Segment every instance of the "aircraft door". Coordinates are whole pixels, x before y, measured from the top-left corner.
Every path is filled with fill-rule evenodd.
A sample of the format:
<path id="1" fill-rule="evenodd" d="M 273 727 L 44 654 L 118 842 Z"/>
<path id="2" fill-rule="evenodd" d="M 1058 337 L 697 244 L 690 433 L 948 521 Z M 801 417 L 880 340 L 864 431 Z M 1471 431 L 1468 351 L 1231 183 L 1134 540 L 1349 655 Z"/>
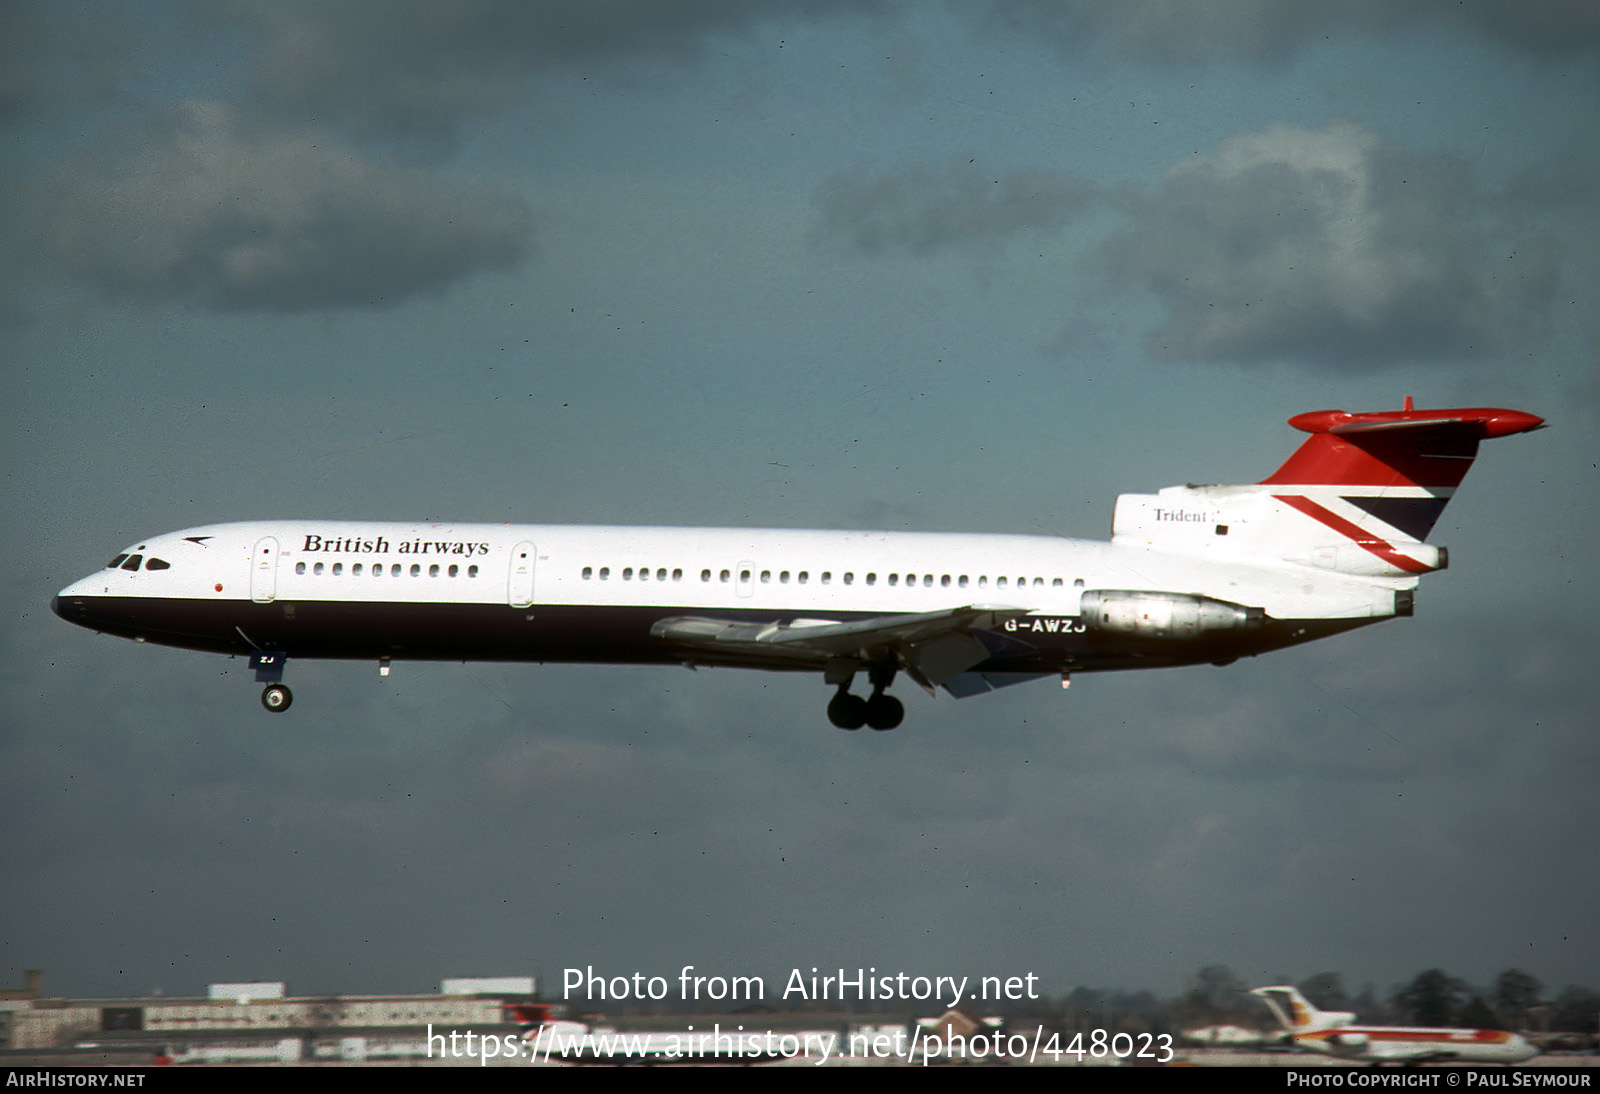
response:
<path id="1" fill-rule="evenodd" d="M 528 607 L 534 603 L 534 574 L 536 557 L 534 544 L 525 541 L 517 544 L 512 551 L 508 589 L 508 603 L 514 607 Z"/>
<path id="2" fill-rule="evenodd" d="M 274 600 L 276 592 L 276 573 L 278 554 L 277 540 L 271 536 L 258 541 L 254 546 L 251 562 L 250 588 L 252 601 L 259 603 L 267 603 Z"/>

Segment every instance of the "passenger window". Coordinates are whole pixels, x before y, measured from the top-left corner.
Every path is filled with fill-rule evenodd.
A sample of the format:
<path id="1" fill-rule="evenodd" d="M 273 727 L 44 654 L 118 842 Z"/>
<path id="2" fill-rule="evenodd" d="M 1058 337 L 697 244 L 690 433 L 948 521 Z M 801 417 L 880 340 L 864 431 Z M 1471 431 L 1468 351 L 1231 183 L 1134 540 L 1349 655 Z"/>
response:
<path id="1" fill-rule="evenodd" d="M 410 568 L 410 576 L 417 577 L 421 575 L 421 565 L 419 564 L 413 563 Z"/>
<path id="2" fill-rule="evenodd" d="M 853 572 L 846 572 L 843 576 L 843 583 L 850 586 L 853 582 Z"/>
<path id="3" fill-rule="evenodd" d="M 649 568 L 641 568 L 638 572 L 638 579 L 641 581 L 646 581 L 650 580 L 650 572 Z"/>
<path id="4" fill-rule="evenodd" d="M 313 571 L 315 576 L 321 576 L 324 572 L 325 564 L 321 562 L 314 563 Z"/>
<path id="5" fill-rule="evenodd" d="M 363 572 L 363 563 L 357 563 L 352 565 L 352 576 L 362 576 Z"/>
<path id="6" fill-rule="evenodd" d="M 831 572 L 825 571 L 821 575 L 821 583 L 825 585 L 831 583 Z"/>
<path id="7" fill-rule="evenodd" d="M 730 570 L 725 569 L 720 572 L 720 581 L 727 584 L 730 580 Z"/>
<path id="8" fill-rule="evenodd" d="M 610 573 L 609 567 L 602 567 L 599 571 L 599 576 L 601 580 L 608 580 Z"/>
<path id="9" fill-rule="evenodd" d="M 790 572 L 786 570 L 780 573 L 779 578 L 780 583 L 788 584 L 790 580 Z"/>
<path id="10" fill-rule="evenodd" d="M 666 580 L 667 572 L 665 568 L 658 568 L 656 575 L 656 580 L 661 581 Z"/>
<path id="11" fill-rule="evenodd" d="M 440 565 L 436 563 L 429 566 L 429 576 L 435 578 L 439 576 L 440 572 Z"/>
<path id="12" fill-rule="evenodd" d="M 969 581 L 968 575 L 960 575 L 958 579 L 958 586 L 961 588 L 967 588 Z"/>
<path id="13" fill-rule="evenodd" d="M 622 576 L 623 580 L 631 580 L 633 572 L 631 566 L 623 569 Z"/>
<path id="14" fill-rule="evenodd" d="M 1042 577 L 1035 577 L 1033 580 L 1034 587 L 1043 587 L 1044 581 Z"/>
<path id="15" fill-rule="evenodd" d="M 897 585 L 899 576 L 897 573 L 892 573 L 888 575 L 888 584 L 892 587 Z"/>
<path id="16" fill-rule="evenodd" d="M 940 581 L 941 587 L 949 587 L 951 583 L 951 579 L 950 575 L 943 575 Z"/>
<path id="17" fill-rule="evenodd" d="M 996 584 L 997 588 L 1007 588 L 1007 580 L 1004 576 L 997 578 Z"/>
<path id="18" fill-rule="evenodd" d="M 471 578 L 478 576 L 479 566 L 475 564 L 468 566 L 468 577 Z"/>
<path id="19" fill-rule="evenodd" d="M 306 565 L 303 561 L 296 564 L 295 571 L 297 575 L 303 575 L 306 571 Z"/>
<path id="20" fill-rule="evenodd" d="M 593 567 L 587 566 L 582 569 L 582 580 L 591 580 L 593 575 Z M 453 566 L 452 571 L 455 570 Z"/>
<path id="21" fill-rule="evenodd" d="M 870 586 L 875 585 L 876 579 L 876 573 L 868 573 L 866 576 L 865 583 Z"/>
<path id="22" fill-rule="evenodd" d="M 344 563 L 335 563 L 332 568 L 332 572 L 334 576 L 342 576 L 344 568 Z"/>
<path id="23" fill-rule="evenodd" d="M 708 569 L 703 569 L 701 575 L 701 581 L 708 583 L 711 579 L 711 571 Z"/>
<path id="24" fill-rule="evenodd" d="M 929 574 L 924 574 L 922 580 L 923 587 L 931 587 L 933 584 L 933 575 Z"/>
<path id="25" fill-rule="evenodd" d="M 459 566 L 456 564 L 450 564 L 448 571 L 448 576 L 451 578 L 456 578 L 459 574 Z"/>
<path id="26" fill-rule="evenodd" d="M 1057 577 L 1052 580 L 1052 587 L 1063 587 L 1064 583 L 1062 578 Z"/>
<path id="27" fill-rule="evenodd" d="M 764 570 L 760 574 L 760 579 L 763 584 L 770 582 L 771 576 L 770 571 Z"/>
<path id="28" fill-rule="evenodd" d="M 798 575 L 798 583 L 805 584 L 808 582 L 808 572 L 802 570 Z"/>
<path id="29" fill-rule="evenodd" d="M 390 576 L 395 577 L 401 576 L 402 570 L 401 564 L 396 563 L 391 565 Z"/>
<path id="30" fill-rule="evenodd" d="M 676 582 L 681 580 L 683 576 L 683 572 L 681 568 L 675 568 L 672 572 L 672 580 Z"/>

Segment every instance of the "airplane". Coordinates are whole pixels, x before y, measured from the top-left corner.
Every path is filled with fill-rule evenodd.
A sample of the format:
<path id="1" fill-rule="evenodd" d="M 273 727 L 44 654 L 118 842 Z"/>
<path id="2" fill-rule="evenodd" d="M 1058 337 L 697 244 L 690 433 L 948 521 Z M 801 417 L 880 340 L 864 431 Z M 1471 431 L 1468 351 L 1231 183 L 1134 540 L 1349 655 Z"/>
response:
<path id="1" fill-rule="evenodd" d="M 1539 1055 L 1540 1050 L 1520 1035 L 1498 1030 L 1370 1026 L 1354 1026 L 1355 1013 L 1318 1011 L 1295 987 L 1277 986 L 1254 989 L 1251 993 L 1262 998 L 1297 1047 L 1322 1055 L 1377 1064 L 1388 1063 L 1416 1064 L 1432 1062 L 1518 1063 Z"/>
<path id="2" fill-rule="evenodd" d="M 1331 410 L 1296 415 L 1287 424 L 1311 434 L 1277 471 L 1257 485 L 1181 485 L 1117 498 L 1110 543 L 1047 536 L 762 529 L 403 523 L 295 520 L 216 524 L 142 539 L 54 597 L 51 609 L 70 623 L 139 641 L 248 657 L 268 712 L 283 713 L 294 698 L 282 681 L 289 658 L 375 659 L 385 675 L 395 659 L 631 663 L 817 672 L 834 691 L 826 713 L 839 728 L 889 730 L 901 724 L 905 707 L 887 691 L 900 672 L 928 691 L 968 697 L 1026 681 L 1089 672 L 1229 663 L 1412 613 L 1419 576 L 1447 567 L 1447 550 L 1423 543 L 1470 466 L 1481 441 L 1540 429 L 1541 417 L 1499 408 L 1417 410 L 1408 396 L 1402 410 L 1359 413 Z M 865 697 L 850 690 L 863 671 L 871 690 Z"/>

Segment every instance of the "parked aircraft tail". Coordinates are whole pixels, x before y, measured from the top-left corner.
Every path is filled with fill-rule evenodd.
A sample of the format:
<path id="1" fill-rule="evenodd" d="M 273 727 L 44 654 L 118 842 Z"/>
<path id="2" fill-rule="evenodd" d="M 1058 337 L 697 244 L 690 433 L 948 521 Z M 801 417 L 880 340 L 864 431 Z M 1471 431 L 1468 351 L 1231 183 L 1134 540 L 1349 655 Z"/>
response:
<path id="1" fill-rule="evenodd" d="M 1319 1010 L 1293 986 L 1275 986 L 1255 989 L 1250 993 L 1261 997 L 1285 1031 L 1291 1034 L 1311 1032 L 1345 1026 L 1355 1021 L 1354 1012 L 1327 1012 Z"/>

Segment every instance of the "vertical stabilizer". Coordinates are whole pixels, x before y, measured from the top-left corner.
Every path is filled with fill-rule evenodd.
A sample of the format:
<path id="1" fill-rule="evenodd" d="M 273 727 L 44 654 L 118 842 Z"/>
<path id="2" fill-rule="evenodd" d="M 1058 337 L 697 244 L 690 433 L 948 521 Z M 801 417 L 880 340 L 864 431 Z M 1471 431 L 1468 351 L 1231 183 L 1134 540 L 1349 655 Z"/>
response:
<path id="1" fill-rule="evenodd" d="M 1319 1010 L 1302 995 L 1299 990 L 1291 986 L 1276 986 L 1255 989 L 1250 993 L 1262 998 L 1286 1032 L 1297 1034 L 1334 1028 L 1350 1024 L 1356 1019 L 1353 1012 L 1327 1012 Z"/>
<path id="2" fill-rule="evenodd" d="M 1405 410 L 1357 414 L 1340 411 L 1311 412 L 1289 419 L 1289 424 L 1313 435 L 1262 485 L 1280 488 L 1273 496 L 1344 535 L 1350 536 L 1348 525 L 1388 535 L 1383 538 L 1419 543 L 1424 541 L 1473 462 L 1481 440 L 1539 429 L 1544 420 L 1521 412 L 1494 408 L 1415 410 L 1407 397 Z M 1344 503 L 1345 514 L 1317 502 L 1335 500 Z"/>
<path id="3" fill-rule="evenodd" d="M 1447 551 L 1423 544 L 1470 467 L 1481 441 L 1542 428 L 1543 420 L 1529 413 L 1495 408 L 1417 410 L 1408 397 L 1404 410 L 1354 414 L 1337 410 L 1311 412 L 1289 419 L 1289 424 L 1311 435 L 1273 475 L 1256 485 L 1170 487 L 1155 495 L 1121 495 L 1112 532 L 1117 542 L 1168 551 L 1265 560 L 1276 559 L 1352 575 L 1407 578 L 1446 568 Z"/>

